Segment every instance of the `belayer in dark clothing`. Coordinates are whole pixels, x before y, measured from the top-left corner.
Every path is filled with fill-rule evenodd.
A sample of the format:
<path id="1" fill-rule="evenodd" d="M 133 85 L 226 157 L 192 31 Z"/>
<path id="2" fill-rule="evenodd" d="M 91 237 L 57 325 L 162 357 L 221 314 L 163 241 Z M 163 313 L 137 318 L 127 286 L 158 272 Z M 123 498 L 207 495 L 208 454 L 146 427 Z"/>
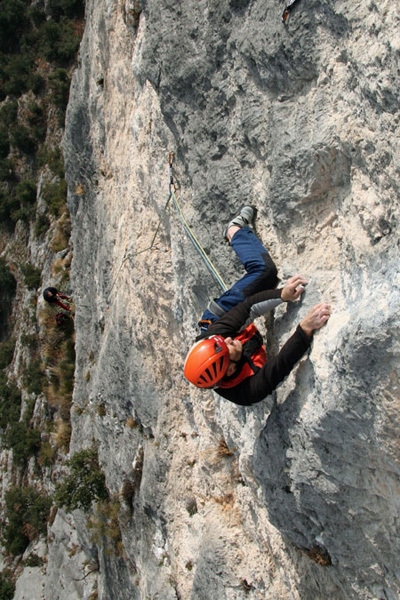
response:
<path id="1" fill-rule="evenodd" d="M 57 305 L 65 310 L 70 311 L 70 307 L 64 303 L 59 299 L 65 299 L 70 301 L 70 297 L 60 292 L 54 287 L 48 287 L 43 291 L 43 296 L 46 302 Z"/>
<path id="2" fill-rule="evenodd" d="M 276 389 L 310 347 L 314 332 L 322 327 L 330 317 L 330 307 L 324 302 L 315 305 L 302 320 L 294 332 L 275 357 L 267 357 L 262 336 L 253 323 L 254 319 L 265 314 L 284 302 L 295 301 L 299 299 L 307 282 L 301 275 L 292 276 L 283 287 L 278 288 L 277 269 L 269 254 L 250 227 L 255 215 L 253 207 L 247 206 L 229 223 L 225 235 L 246 270 L 246 274 L 220 297 L 210 302 L 199 323 L 201 332 L 186 358 L 184 369 L 185 378 L 198 387 L 214 389 L 219 395 L 239 405 L 251 405 L 262 400 Z"/>

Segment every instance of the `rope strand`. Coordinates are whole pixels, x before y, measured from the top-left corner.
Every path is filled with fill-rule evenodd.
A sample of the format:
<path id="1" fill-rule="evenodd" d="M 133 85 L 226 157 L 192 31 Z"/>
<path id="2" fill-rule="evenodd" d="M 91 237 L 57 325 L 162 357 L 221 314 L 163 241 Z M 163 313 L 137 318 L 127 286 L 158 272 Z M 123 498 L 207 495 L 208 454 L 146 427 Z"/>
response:
<path id="1" fill-rule="evenodd" d="M 224 293 L 227 289 L 227 287 L 217 270 L 203 248 L 191 229 L 183 215 L 181 208 L 176 197 L 175 190 L 176 187 L 174 182 L 173 173 L 173 164 L 175 157 L 174 153 L 170 151 L 168 159 L 170 174 L 169 191 L 180 220 L 184 230 L 195 248 L 200 255 L 205 265 L 221 288 Z"/>
<path id="2" fill-rule="evenodd" d="M 173 176 L 173 164 L 175 156 L 171 151 L 168 158 L 170 172 L 169 189 L 169 194 L 165 204 L 161 212 L 150 246 L 142 250 L 140 250 L 132 254 L 127 252 L 127 248 L 125 249 L 124 256 L 116 274 L 108 296 L 111 295 L 120 273 L 126 261 L 131 258 L 148 251 L 152 249 L 153 247 L 165 214 L 172 197 L 172 199 L 180 221 L 183 228 L 193 245 L 201 257 L 207 268 L 223 291 L 224 292 L 228 289 L 225 283 L 188 224 L 183 214 L 175 193 L 176 188 Z"/>

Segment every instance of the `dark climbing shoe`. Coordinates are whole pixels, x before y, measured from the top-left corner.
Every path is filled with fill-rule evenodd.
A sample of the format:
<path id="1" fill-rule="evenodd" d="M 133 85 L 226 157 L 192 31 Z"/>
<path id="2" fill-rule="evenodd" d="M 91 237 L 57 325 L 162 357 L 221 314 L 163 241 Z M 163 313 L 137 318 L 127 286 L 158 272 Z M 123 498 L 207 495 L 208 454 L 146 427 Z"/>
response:
<path id="1" fill-rule="evenodd" d="M 256 212 L 257 212 L 256 208 L 248 205 L 242 208 L 239 214 L 230 221 L 228 225 L 224 231 L 224 237 L 228 242 L 227 234 L 228 230 L 231 226 L 235 225 L 241 228 L 247 226 L 251 226 L 256 216 Z"/>

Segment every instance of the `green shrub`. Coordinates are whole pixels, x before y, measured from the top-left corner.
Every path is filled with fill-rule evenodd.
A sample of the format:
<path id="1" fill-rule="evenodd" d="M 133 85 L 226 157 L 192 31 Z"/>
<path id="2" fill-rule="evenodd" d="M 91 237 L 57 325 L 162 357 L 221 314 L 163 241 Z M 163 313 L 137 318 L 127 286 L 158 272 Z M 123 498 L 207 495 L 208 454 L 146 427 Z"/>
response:
<path id="1" fill-rule="evenodd" d="M 40 431 L 31 428 L 23 422 L 14 422 L 8 426 L 5 432 L 3 440 L 5 448 L 13 450 L 13 459 L 15 463 L 22 467 L 25 467 L 31 457 L 37 455 L 40 449 L 41 443 L 41 436 Z"/>
<path id="2" fill-rule="evenodd" d="M 0 190 L 0 223 L 7 226 L 13 224 L 11 217 L 11 213 L 18 208 L 18 204 L 14 197 L 12 197 L 10 193 Z M 9 200 L 12 199 L 12 202 Z"/>
<path id="3" fill-rule="evenodd" d="M 52 172 L 61 179 L 63 179 L 65 175 L 64 162 L 62 153 L 61 148 L 55 148 L 50 154 L 48 160 L 48 165 Z"/>
<path id="4" fill-rule="evenodd" d="M 51 20 L 46 21 L 40 28 L 40 51 L 43 57 L 47 60 L 58 65 L 67 66 L 74 60 L 80 43 L 80 37 L 76 34 L 72 23 L 63 18 L 58 22 Z"/>
<path id="5" fill-rule="evenodd" d="M 14 353 L 15 347 L 15 340 L 10 338 L 10 339 L 0 343 L 0 369 L 6 368 L 12 361 Z"/>
<path id="6" fill-rule="evenodd" d="M 106 554 L 112 554 L 116 556 L 121 556 L 123 548 L 121 532 L 119 520 L 120 503 L 114 500 L 99 503 L 96 507 L 94 514 L 89 517 L 87 526 L 91 534 L 89 538 L 98 546 L 103 545 L 105 550 Z"/>
<path id="7" fill-rule="evenodd" d="M 15 188 L 15 196 L 18 201 L 21 205 L 33 205 L 36 201 L 36 182 L 29 180 L 24 180 L 19 182 Z"/>
<path id="8" fill-rule="evenodd" d="M 0 306 L 4 303 L 9 304 L 13 300 L 16 290 L 16 281 L 9 268 L 4 257 L 0 257 Z"/>
<path id="9" fill-rule="evenodd" d="M 3 129 L 0 129 L 0 159 L 8 158 L 7 157 L 10 151 L 10 147 L 9 136 L 7 130 Z"/>
<path id="10" fill-rule="evenodd" d="M 11 299 L 14 297 L 16 289 L 16 281 L 9 268 L 4 257 L 0 257 L 0 298 L 3 302 L 5 298 L 6 299 Z"/>
<path id="11" fill-rule="evenodd" d="M 16 281 L 9 268 L 4 258 L 0 256 L 0 339 L 5 337 L 7 331 L 8 321 L 12 308 L 12 302 L 14 298 L 16 290 Z"/>
<path id="12" fill-rule="evenodd" d="M 15 180 L 15 176 L 14 165 L 13 161 L 7 158 L 0 160 L 0 181 L 7 181 L 9 182 Z"/>
<path id="13" fill-rule="evenodd" d="M 51 93 L 51 97 L 53 102 L 56 107 L 60 109 L 61 113 L 64 114 L 68 103 L 70 86 L 70 79 L 67 70 L 63 68 L 57 68 L 49 77 L 49 85 Z"/>
<path id="14" fill-rule="evenodd" d="M 38 335 L 33 333 L 34 334 L 22 334 L 20 339 L 22 346 L 28 348 L 33 352 L 37 351 L 39 339 Z"/>
<path id="15" fill-rule="evenodd" d="M 3 541 L 6 551 L 13 555 L 18 555 L 23 553 L 31 541 L 37 538 L 41 535 L 45 535 L 47 531 L 47 522 L 52 503 L 50 498 L 45 494 L 36 490 L 33 486 L 20 487 L 15 486 L 5 493 L 5 518 L 6 524 L 3 528 Z"/>
<path id="16" fill-rule="evenodd" d="M 9 100 L 0 107 L 0 120 L 3 126 L 7 129 L 15 124 L 17 120 L 18 112 L 18 105 L 17 101 L 13 100 Z"/>
<path id="17" fill-rule="evenodd" d="M 24 280 L 27 287 L 31 290 L 36 290 L 40 287 L 41 283 L 41 270 L 29 263 L 25 263 L 27 264 L 21 266 L 21 269 L 24 276 Z"/>
<path id="18" fill-rule="evenodd" d="M 44 377 L 40 359 L 38 359 L 30 362 L 30 363 L 25 369 L 23 377 L 24 385 L 25 389 L 30 393 L 38 395 L 43 391 Z"/>
<path id="19" fill-rule="evenodd" d="M 30 126 L 32 134 L 35 140 L 39 143 L 41 143 L 45 140 L 47 131 L 47 120 L 46 115 L 42 106 L 32 101 L 28 106 L 28 122 Z"/>
<path id="20" fill-rule="evenodd" d="M 50 226 L 50 221 L 47 215 L 43 214 L 40 214 L 37 218 L 35 225 L 35 235 L 38 239 L 39 238 L 45 234 L 48 230 Z"/>
<path id="21" fill-rule="evenodd" d="M 48 208 L 49 213 L 59 218 L 65 210 L 67 195 L 67 185 L 64 179 L 57 182 L 49 184 L 44 188 L 43 193 L 43 197 L 45 201 Z"/>
<path id="22" fill-rule="evenodd" d="M 15 591 L 15 585 L 12 579 L 12 574 L 6 570 L 0 573 L 0 600 L 13 600 L 14 595 Z"/>
<path id="23" fill-rule="evenodd" d="M 18 421 L 20 417 L 22 400 L 20 391 L 15 385 L 10 382 L 7 382 L 7 378 L 3 372 L 0 372 L 0 396 L 1 400 L 0 405 L 0 428 L 5 429 L 10 424 Z"/>
<path id="24" fill-rule="evenodd" d="M 47 7 L 49 13 L 53 19 L 58 20 L 63 16 L 65 16 L 71 19 L 80 19 L 84 17 L 85 9 L 85 4 L 84 0 L 48 0 Z"/>
<path id="25" fill-rule="evenodd" d="M 105 477 L 99 465 L 98 460 L 97 450 L 93 448 L 78 452 L 67 462 L 71 472 L 62 483 L 57 486 L 55 494 L 55 501 L 59 506 L 63 506 L 69 511 L 76 509 L 89 510 L 93 501 L 97 500 L 108 500 L 109 497 L 105 482 Z"/>
<path id="26" fill-rule="evenodd" d="M 19 47 L 21 37 L 29 23 L 26 9 L 28 4 L 28 0 L 2 0 L 1 4 L 0 19 L 0 50 L 6 53 L 17 50 Z"/>
<path id="27" fill-rule="evenodd" d="M 16 125 L 11 131 L 11 141 L 12 145 L 16 147 L 20 152 L 30 155 L 35 153 L 36 149 L 36 142 L 32 137 L 30 132 L 28 128 L 23 125 Z"/>
<path id="28" fill-rule="evenodd" d="M 31 73 L 29 77 L 28 85 L 30 90 L 36 95 L 40 94 L 45 90 L 46 86 L 46 82 L 44 78 L 38 73 Z"/>
<path id="29" fill-rule="evenodd" d="M 49 467 L 54 465 L 56 457 L 56 450 L 48 441 L 44 441 L 41 446 L 38 457 L 38 462 L 40 466 L 45 467 Z"/>
<path id="30" fill-rule="evenodd" d="M 8 64 L 5 71 L 7 80 L 3 84 L 6 95 L 19 96 L 28 91 L 29 87 L 29 80 L 33 67 L 32 57 L 27 53 L 14 55 L 8 58 Z"/>
<path id="31" fill-rule="evenodd" d="M 29 567 L 41 567 L 45 566 L 47 561 L 43 558 L 34 553 L 31 553 L 24 561 L 24 566 Z"/>
<path id="32" fill-rule="evenodd" d="M 63 179 L 65 175 L 64 162 L 62 151 L 60 147 L 50 148 L 48 146 L 44 145 L 38 153 L 38 157 L 39 165 L 43 166 L 47 165 L 51 170 L 53 174 L 61 179 Z"/>

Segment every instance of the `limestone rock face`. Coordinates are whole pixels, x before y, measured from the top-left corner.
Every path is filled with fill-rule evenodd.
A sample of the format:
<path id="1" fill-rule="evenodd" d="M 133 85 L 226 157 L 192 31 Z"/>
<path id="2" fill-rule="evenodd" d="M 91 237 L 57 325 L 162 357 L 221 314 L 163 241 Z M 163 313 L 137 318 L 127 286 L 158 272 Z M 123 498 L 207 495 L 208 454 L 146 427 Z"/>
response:
<path id="1" fill-rule="evenodd" d="M 96 443 L 110 493 L 121 500 L 119 519 L 122 541 L 118 554 L 107 550 L 107 540 L 90 542 L 82 515 L 73 517 L 81 552 L 98 563 L 95 574 L 77 566 L 79 585 L 58 587 L 48 580 L 46 600 L 82 598 L 155 599 L 397 599 L 400 593 L 398 573 L 400 489 L 399 431 L 399 310 L 400 306 L 399 237 L 399 163 L 400 13 L 396 2 L 313 1 L 296 3 L 286 24 L 281 23 L 284 5 L 270 0 L 188 0 L 176 3 L 161 0 L 87 1 L 85 32 L 71 90 L 64 144 L 73 228 L 73 287 L 76 305 L 77 358 L 71 453 Z M 328 324 L 315 337 L 312 349 L 273 396 L 246 410 L 188 385 L 182 374 L 183 359 L 195 336 L 195 324 L 207 302 L 221 292 L 183 230 L 170 193 L 171 173 L 181 212 L 228 286 L 243 272 L 221 235 L 226 223 L 245 202 L 258 207 L 257 232 L 278 265 L 281 281 L 299 271 L 310 280 L 301 302 L 275 311 L 274 318 L 258 324 L 267 336 L 269 352 L 276 352 L 308 309 L 320 299 L 331 303 L 333 314 Z M 55 541 L 49 544 L 49 562 L 60 567 L 70 559 Z M 175 153 L 171 171 L 168 153 Z"/>

